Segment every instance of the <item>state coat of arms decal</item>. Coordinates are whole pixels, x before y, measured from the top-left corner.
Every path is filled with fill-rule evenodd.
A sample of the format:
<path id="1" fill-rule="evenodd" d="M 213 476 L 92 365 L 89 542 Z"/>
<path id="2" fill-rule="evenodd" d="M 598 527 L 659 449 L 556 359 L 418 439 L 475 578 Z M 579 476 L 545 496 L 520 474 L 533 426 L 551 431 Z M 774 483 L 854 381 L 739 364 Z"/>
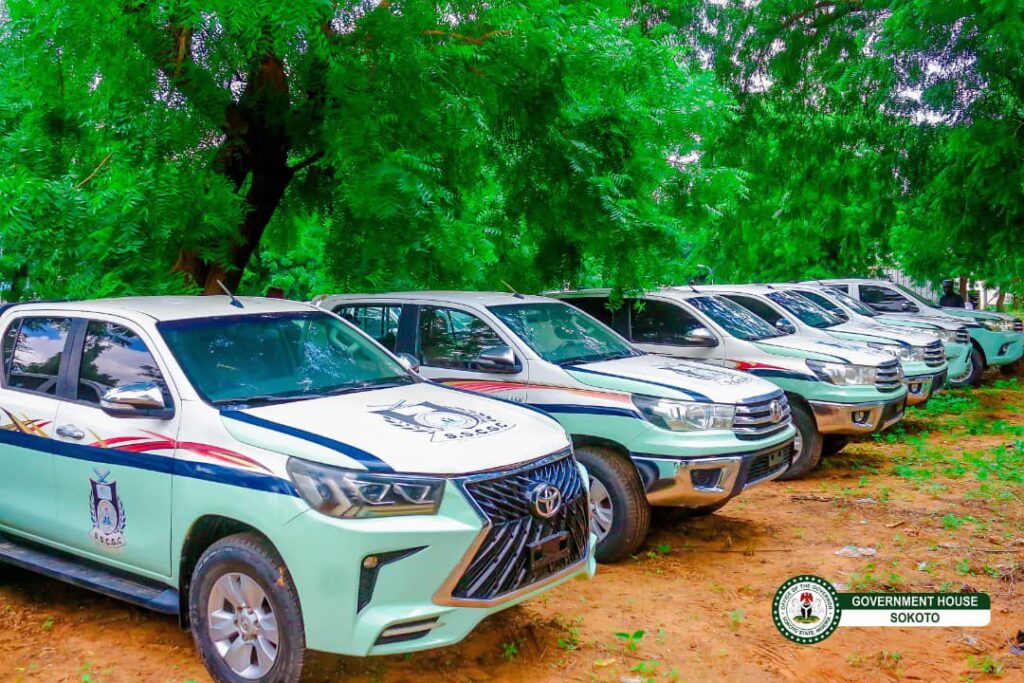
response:
<path id="1" fill-rule="evenodd" d="M 486 414 L 458 407 L 442 405 L 427 401 L 419 403 L 409 403 L 402 401 L 394 405 L 374 412 L 382 416 L 389 424 L 403 429 L 431 434 L 431 441 L 451 441 L 481 436 L 501 432 L 511 428 L 513 424 L 497 420 Z"/>
<path id="2" fill-rule="evenodd" d="M 119 549 L 125 545 L 124 532 L 126 520 L 123 504 L 117 493 L 117 483 L 113 481 L 108 481 L 109 471 L 94 470 L 97 479 L 90 478 L 91 491 L 90 498 L 90 510 L 92 525 L 89 534 L 93 541 L 102 547 L 110 549 Z"/>

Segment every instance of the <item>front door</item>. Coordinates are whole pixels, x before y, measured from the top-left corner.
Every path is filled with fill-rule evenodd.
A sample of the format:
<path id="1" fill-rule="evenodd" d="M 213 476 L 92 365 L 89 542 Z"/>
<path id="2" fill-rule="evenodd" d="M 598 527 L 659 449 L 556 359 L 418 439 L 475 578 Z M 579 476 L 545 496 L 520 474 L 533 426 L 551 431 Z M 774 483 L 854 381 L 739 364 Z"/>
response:
<path id="1" fill-rule="evenodd" d="M 69 362 L 69 374 L 73 381 L 67 400 L 61 402 L 56 419 L 56 437 L 68 445 L 69 457 L 56 458 L 57 512 L 62 543 L 96 559 L 161 576 L 170 575 L 170 541 L 173 456 L 178 430 L 178 413 L 166 420 L 143 415 L 110 415 L 100 405 L 101 397 L 111 388 L 141 382 L 159 385 L 166 405 L 175 406 L 175 397 L 165 380 L 166 374 L 150 351 L 142 333 L 123 321 L 95 319 L 76 321 L 75 342 Z"/>
<path id="2" fill-rule="evenodd" d="M 46 539 L 50 538 L 56 523 L 54 477 L 54 421 L 58 407 L 57 391 L 62 363 L 70 339 L 71 319 L 65 318 L 24 316 L 15 318 L 3 333 L 3 369 L 0 393 L 0 466 L 4 475 L 0 479 L 0 525 L 9 530 Z"/>
<path id="3" fill-rule="evenodd" d="M 482 352 L 503 347 L 513 348 L 496 330 L 472 313 L 451 307 L 424 305 L 416 310 L 407 306 L 403 316 L 418 312 L 415 355 L 421 363 L 420 374 L 424 377 L 450 386 L 520 402 L 527 402 L 528 373 L 525 362 L 518 358 L 516 367 L 509 372 L 493 372 L 482 369 L 478 361 Z"/>

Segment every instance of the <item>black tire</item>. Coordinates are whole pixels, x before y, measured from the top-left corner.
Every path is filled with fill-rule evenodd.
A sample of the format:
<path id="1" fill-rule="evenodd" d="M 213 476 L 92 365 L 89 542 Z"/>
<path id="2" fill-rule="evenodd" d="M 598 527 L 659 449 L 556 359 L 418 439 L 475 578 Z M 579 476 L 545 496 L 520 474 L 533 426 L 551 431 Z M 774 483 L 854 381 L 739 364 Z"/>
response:
<path id="1" fill-rule="evenodd" d="M 652 522 L 655 526 L 666 527 L 674 526 L 684 521 L 707 516 L 712 514 L 726 505 L 731 499 L 714 504 L 693 508 L 670 507 L 660 506 L 652 507 Z"/>
<path id="2" fill-rule="evenodd" d="M 791 405 L 793 423 L 798 432 L 802 446 L 799 453 L 794 452 L 794 458 L 789 469 L 778 479 L 787 481 L 801 478 L 816 468 L 822 458 L 823 439 L 822 435 L 818 430 L 815 418 L 810 409 L 801 401 L 792 400 Z"/>
<path id="3" fill-rule="evenodd" d="M 851 437 L 840 435 L 823 435 L 822 452 L 822 456 L 830 456 L 840 453 L 851 441 Z"/>
<path id="4" fill-rule="evenodd" d="M 645 540 L 650 526 L 651 509 L 635 466 L 627 457 L 609 449 L 590 446 L 582 446 L 575 449 L 576 459 L 584 465 L 592 479 L 596 479 L 607 491 L 610 502 L 611 522 L 607 535 L 597 543 L 595 555 L 598 562 L 611 563 L 619 561 L 636 552 Z M 592 527 L 600 538 L 596 525 L 596 520 L 592 520 Z"/>
<path id="5" fill-rule="evenodd" d="M 953 377 L 949 377 L 947 381 L 948 385 L 953 388 L 959 388 L 976 387 L 980 385 L 982 376 L 985 368 L 983 355 L 977 348 L 972 345 L 970 357 L 970 372 L 955 381 Z"/>
<path id="6" fill-rule="evenodd" d="M 191 629 L 197 649 L 212 679 L 218 683 L 294 683 L 300 680 L 305 657 L 305 635 L 299 600 L 289 573 L 278 553 L 267 540 L 253 533 L 241 533 L 226 537 L 214 543 L 202 554 L 194 570 L 189 587 L 188 606 Z M 262 589 L 269 607 L 276 617 L 278 643 L 273 665 L 264 675 L 254 678 L 243 677 L 236 673 L 220 654 L 208 629 L 208 605 L 211 592 L 218 579 L 230 573 L 244 574 Z"/>
<path id="7" fill-rule="evenodd" d="M 1018 375 L 1022 361 L 1018 360 L 1011 363 L 999 366 L 1000 373 L 1004 376 L 1014 376 Z"/>

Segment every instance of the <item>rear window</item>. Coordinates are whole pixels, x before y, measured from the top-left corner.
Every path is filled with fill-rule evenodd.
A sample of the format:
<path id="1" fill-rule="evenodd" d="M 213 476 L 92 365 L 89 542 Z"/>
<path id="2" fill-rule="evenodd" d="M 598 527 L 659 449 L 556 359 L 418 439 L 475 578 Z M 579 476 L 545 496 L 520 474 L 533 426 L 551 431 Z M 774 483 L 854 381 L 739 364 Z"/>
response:
<path id="1" fill-rule="evenodd" d="M 14 322 L 4 338 L 4 356 L 10 358 L 5 367 L 5 379 L 7 387 L 55 395 L 60 366 L 71 325 L 71 318 L 41 318 L 27 317 Z"/>

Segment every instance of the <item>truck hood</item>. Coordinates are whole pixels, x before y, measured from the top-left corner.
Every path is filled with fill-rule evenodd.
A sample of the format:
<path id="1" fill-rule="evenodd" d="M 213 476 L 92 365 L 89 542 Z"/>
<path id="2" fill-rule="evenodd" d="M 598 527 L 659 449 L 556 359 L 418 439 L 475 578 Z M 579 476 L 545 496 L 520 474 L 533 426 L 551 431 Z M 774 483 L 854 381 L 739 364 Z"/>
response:
<path id="1" fill-rule="evenodd" d="M 667 398 L 730 404 L 750 402 L 778 392 L 778 388 L 769 382 L 741 372 L 653 354 L 643 354 L 626 358 L 569 366 L 565 370 L 577 381 L 594 387 Z"/>
<path id="2" fill-rule="evenodd" d="M 987 311 L 983 311 L 954 308 L 941 308 L 942 312 L 957 318 L 967 318 L 975 320 L 1012 320 L 1013 316 L 1008 316 Z"/>
<path id="3" fill-rule="evenodd" d="M 912 328 L 905 328 L 895 329 L 891 326 L 857 323 L 843 323 L 828 330 L 858 335 L 865 338 L 865 342 L 892 343 L 914 346 L 927 346 L 935 341 L 935 337 L 913 332 Z"/>
<path id="4" fill-rule="evenodd" d="M 259 448 L 338 467 L 388 472 L 455 475 L 513 466 L 569 447 L 568 437 L 561 425 L 537 410 L 424 382 L 411 385 L 259 407 L 225 410 L 220 414 L 224 427 L 237 441 Z"/>
<path id="5" fill-rule="evenodd" d="M 875 366 L 892 359 L 892 355 L 871 349 L 861 344 L 834 339 L 812 337 L 799 334 L 792 334 L 754 342 L 756 346 L 767 353 L 782 356 L 829 361 L 845 361 L 853 364 Z"/>
<path id="6" fill-rule="evenodd" d="M 931 315 L 931 314 L 922 315 L 893 313 L 885 313 L 877 319 L 880 320 L 901 320 L 911 322 L 924 322 L 933 325 L 942 329 L 954 331 L 963 326 L 964 322 L 956 317 L 940 314 Z"/>

